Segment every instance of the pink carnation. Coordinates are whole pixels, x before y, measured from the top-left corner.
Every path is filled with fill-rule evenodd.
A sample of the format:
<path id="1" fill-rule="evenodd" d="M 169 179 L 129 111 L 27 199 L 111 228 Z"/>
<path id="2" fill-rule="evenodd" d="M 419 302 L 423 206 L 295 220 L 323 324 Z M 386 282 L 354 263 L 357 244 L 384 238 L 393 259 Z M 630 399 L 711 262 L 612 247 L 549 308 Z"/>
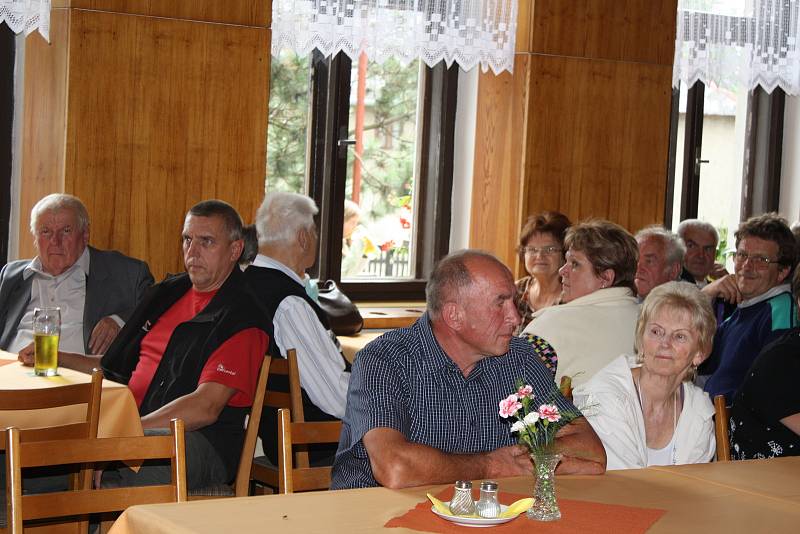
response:
<path id="1" fill-rule="evenodd" d="M 561 417 L 558 408 L 554 405 L 543 404 L 539 408 L 539 415 L 541 419 L 545 419 L 552 423 L 559 421 Z"/>
<path id="2" fill-rule="evenodd" d="M 533 398 L 532 390 L 533 392 L 533 390 L 531 385 L 526 385 L 522 386 L 518 389 L 517 395 L 520 399 L 531 396 L 529 397 Z"/>
<path id="3" fill-rule="evenodd" d="M 507 398 L 500 401 L 499 406 L 499 414 L 502 418 L 506 418 L 512 416 L 516 414 L 518 410 L 522 408 L 522 404 L 518 402 L 518 398 L 516 394 L 510 394 Z"/>

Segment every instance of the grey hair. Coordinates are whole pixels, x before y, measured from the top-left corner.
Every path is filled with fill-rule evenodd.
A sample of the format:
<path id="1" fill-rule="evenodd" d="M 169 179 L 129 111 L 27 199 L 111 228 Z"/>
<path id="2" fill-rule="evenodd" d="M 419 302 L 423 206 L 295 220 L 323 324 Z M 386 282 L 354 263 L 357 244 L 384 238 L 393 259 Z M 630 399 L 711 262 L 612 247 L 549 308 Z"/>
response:
<path id="1" fill-rule="evenodd" d="M 256 214 L 255 223 L 258 235 L 259 246 L 294 242 L 298 230 L 302 229 L 309 230 L 314 226 L 314 217 L 319 211 L 313 199 L 305 195 L 287 192 L 273 192 L 266 195 Z"/>
<path id="2" fill-rule="evenodd" d="M 467 264 L 475 260 L 486 260 L 496 264 L 506 271 L 511 278 L 511 273 L 505 265 L 493 255 L 485 251 L 472 249 L 465 249 L 450 254 L 439 261 L 435 266 L 426 285 L 426 294 L 427 310 L 431 319 L 437 319 L 444 305 L 448 302 L 459 299 L 464 292 L 471 287 L 474 281 Z"/>
<path id="3" fill-rule="evenodd" d="M 58 193 L 53 193 L 39 200 L 32 208 L 30 218 L 30 230 L 32 235 L 36 235 L 36 227 L 39 218 L 43 213 L 66 209 L 72 211 L 75 215 L 79 226 L 78 231 L 85 232 L 89 225 L 89 218 L 87 209 L 80 199 L 70 194 Z"/>
<path id="4" fill-rule="evenodd" d="M 354 217 L 359 217 L 362 215 L 362 211 L 359 205 L 352 200 L 346 199 L 344 203 L 344 222 Z"/>
<path id="5" fill-rule="evenodd" d="M 224 226 L 230 241 L 235 241 L 243 239 L 243 224 L 240 216 L 234 207 L 224 201 L 216 199 L 210 199 L 198 203 L 191 207 L 186 214 L 199 217 L 209 217 L 218 216 L 223 220 Z"/>
<path id="6" fill-rule="evenodd" d="M 637 243 L 643 240 L 650 238 L 659 239 L 664 247 L 665 257 L 667 265 L 665 269 L 670 265 L 675 264 L 682 264 L 686 252 L 686 248 L 682 238 L 660 225 L 651 225 L 640 230 L 635 236 Z"/>
<path id="7" fill-rule="evenodd" d="M 690 319 L 692 331 L 698 333 L 698 345 L 705 358 L 710 354 L 717 323 L 711 304 L 707 296 L 701 292 L 695 284 L 681 281 L 674 281 L 659 285 L 652 290 L 645 299 L 637 322 L 635 334 L 635 343 L 638 354 L 643 355 L 643 336 L 648 322 L 663 309 L 677 310 L 684 311 Z"/>
<path id="8" fill-rule="evenodd" d="M 685 233 L 689 230 L 700 230 L 712 235 L 714 237 L 715 247 L 719 242 L 719 234 L 717 229 L 710 223 L 697 219 L 687 219 L 678 224 L 677 233 L 681 238 L 685 240 Z"/>

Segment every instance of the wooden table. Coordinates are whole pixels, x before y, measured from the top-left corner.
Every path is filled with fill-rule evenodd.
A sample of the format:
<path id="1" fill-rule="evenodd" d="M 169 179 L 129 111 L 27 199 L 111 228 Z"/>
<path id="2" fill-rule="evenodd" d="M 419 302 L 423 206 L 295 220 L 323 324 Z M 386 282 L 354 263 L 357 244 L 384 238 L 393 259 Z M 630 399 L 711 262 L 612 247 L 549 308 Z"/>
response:
<path id="1" fill-rule="evenodd" d="M 364 330 L 352 336 L 337 336 L 341 346 L 343 354 L 350 363 L 353 363 L 356 353 L 364 347 L 368 343 L 383 334 L 387 330 Z"/>
<path id="2" fill-rule="evenodd" d="M 797 532 L 800 527 L 800 508 L 797 497 L 800 484 L 800 457 L 761 461 L 736 462 L 635 470 L 613 471 L 601 476 L 566 476 L 557 478 L 557 490 L 559 498 L 662 509 L 667 511 L 649 530 L 654 533 L 695 532 Z M 269 496 L 131 507 L 115 523 L 111 534 L 145 533 L 149 534 L 168 533 L 266 532 L 294 533 L 327 532 L 373 532 L 381 529 L 388 520 L 401 515 L 423 500 L 427 491 L 438 492 L 446 486 L 434 486 L 392 491 L 384 488 Z M 499 480 L 501 490 L 529 495 L 532 485 L 531 476 Z M 400 528 L 388 532 L 413 532 Z M 531 532 L 536 532 L 535 523 L 531 523 Z"/>
<path id="3" fill-rule="evenodd" d="M 134 398 L 127 386 L 104 379 L 102 389 L 98 433 L 98 437 L 131 437 L 143 435 L 140 417 Z M 36 389 L 91 382 L 90 375 L 59 367 L 59 375 L 52 377 L 34 376 L 32 367 L 26 367 L 17 362 L 17 354 L 0 351 L 0 389 Z M 44 410 L 28 410 L 8 411 L 0 410 L 0 429 L 15 426 L 22 428 L 40 427 L 84 421 L 86 416 L 86 405 L 74 405 Z"/>

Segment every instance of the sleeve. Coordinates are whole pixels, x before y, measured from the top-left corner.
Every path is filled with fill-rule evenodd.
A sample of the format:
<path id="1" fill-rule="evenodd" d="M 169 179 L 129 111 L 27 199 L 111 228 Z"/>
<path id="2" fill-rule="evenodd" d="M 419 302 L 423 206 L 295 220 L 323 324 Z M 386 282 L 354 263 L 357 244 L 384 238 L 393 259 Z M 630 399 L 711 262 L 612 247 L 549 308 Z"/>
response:
<path id="1" fill-rule="evenodd" d="M 554 378 L 557 370 L 558 359 L 555 349 L 544 339 L 534 334 L 523 334 L 521 337 L 530 344 L 533 350 L 545 366 L 551 373 Z"/>
<path id="2" fill-rule="evenodd" d="M 213 352 L 207 361 L 201 373 L 198 384 L 209 382 L 218 383 L 237 390 L 228 403 L 231 407 L 247 407 L 251 405 L 255 390 L 262 361 L 267 349 L 268 337 L 263 331 L 257 328 L 248 328 L 237 333 L 222 344 Z"/>
<path id="3" fill-rule="evenodd" d="M 118 314 L 122 323 L 121 327 L 130 317 L 133 311 L 141 301 L 146 290 L 154 284 L 154 279 L 146 262 L 136 260 L 137 264 L 137 271 L 134 284 L 134 299 L 130 308 L 123 310 Z"/>
<path id="4" fill-rule="evenodd" d="M 756 387 L 750 387 L 749 391 L 759 391 L 759 398 L 757 402 L 753 403 L 753 409 L 763 421 L 776 421 L 800 412 L 800 390 L 797 386 L 797 378 L 800 374 L 800 359 L 794 351 L 795 345 L 789 342 L 777 342 L 764 350 L 748 373 L 745 382 L 755 381 Z"/>
<path id="5" fill-rule="evenodd" d="M 341 451 L 351 450 L 356 457 L 367 458 L 366 450 L 361 441 L 364 435 L 374 428 L 389 428 L 408 434 L 408 410 L 406 403 L 408 398 L 407 383 L 404 374 L 392 361 L 391 353 L 405 349 L 384 341 L 379 338 L 362 349 L 354 363 L 348 396 L 347 412 L 344 420 L 347 438 Z"/>
<path id="6" fill-rule="evenodd" d="M 637 418 L 631 411 L 631 403 L 614 394 L 592 392 L 590 387 L 584 387 L 585 394 L 576 394 L 576 401 L 602 443 L 607 455 L 607 470 L 647 467 L 641 459 L 641 446 L 638 438 L 634 433 L 634 428 L 637 423 Z"/>
<path id="7" fill-rule="evenodd" d="M 296 351 L 301 382 L 312 403 L 325 412 L 339 419 L 344 417 L 350 373 L 345 370 L 345 361 L 342 355 L 308 303 L 300 297 L 291 296 L 284 299 L 278 307 L 273 319 L 275 340 L 284 356 L 287 349 L 294 348 Z"/>

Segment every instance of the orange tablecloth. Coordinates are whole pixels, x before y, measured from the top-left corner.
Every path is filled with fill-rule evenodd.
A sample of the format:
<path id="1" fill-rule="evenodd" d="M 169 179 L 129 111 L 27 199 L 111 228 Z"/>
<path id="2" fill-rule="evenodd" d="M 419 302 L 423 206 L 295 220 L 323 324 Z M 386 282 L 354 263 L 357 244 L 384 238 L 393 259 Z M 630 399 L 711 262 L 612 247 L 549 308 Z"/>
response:
<path id="1" fill-rule="evenodd" d="M 135 401 L 129 389 L 124 385 L 104 379 L 102 389 L 98 433 L 98 437 L 123 437 L 144 435 Z M 59 367 L 59 375 L 54 377 L 44 377 L 34 376 L 32 367 L 25 367 L 17 362 L 17 355 L 0 350 L 0 389 L 38 389 L 80 383 L 87 383 L 91 379 L 90 375 Z M 15 426 L 22 428 L 40 427 L 81 421 L 85 419 L 86 413 L 85 405 L 73 405 L 53 409 L 13 411 L 0 410 L 0 428 Z"/>
<path id="2" fill-rule="evenodd" d="M 747 486 L 769 487 L 777 473 L 784 473 L 800 482 L 800 458 L 774 459 L 764 470 L 751 463 L 711 464 L 635 470 L 613 471 L 601 476 L 565 476 L 556 478 L 559 499 L 665 510 L 648 532 L 658 533 L 691 532 L 794 532 L 800 524 L 800 508 L 790 494 L 785 497 L 752 493 Z M 387 522 L 414 508 L 425 499 L 425 492 L 438 493 L 447 487 L 442 485 L 398 490 L 380 488 L 215 500 L 130 507 L 115 524 L 111 534 L 145 533 L 149 534 L 170 533 L 267 532 L 296 533 L 333 532 L 373 532 L 384 529 Z M 533 484 L 532 476 L 499 480 L 501 490 L 529 495 Z M 614 530 L 614 518 L 599 513 L 583 532 L 608 532 Z M 538 532 L 550 527 L 520 517 L 514 521 L 530 522 L 530 532 Z M 388 534 L 415 531 L 405 528 L 387 529 Z M 743 481 L 733 474 L 738 471 L 749 480 Z M 442 520 L 430 512 L 431 523 Z M 724 482 L 711 482 L 721 476 Z"/>

